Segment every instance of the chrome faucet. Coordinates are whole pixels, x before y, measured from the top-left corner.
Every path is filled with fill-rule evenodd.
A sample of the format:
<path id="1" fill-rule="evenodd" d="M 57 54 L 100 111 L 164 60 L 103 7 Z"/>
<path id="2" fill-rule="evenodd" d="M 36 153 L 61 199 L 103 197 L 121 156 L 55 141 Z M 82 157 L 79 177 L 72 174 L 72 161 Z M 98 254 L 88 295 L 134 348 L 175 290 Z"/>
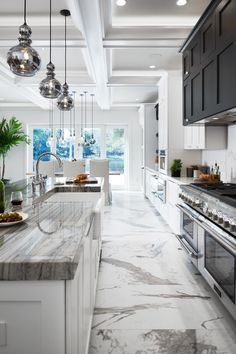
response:
<path id="1" fill-rule="evenodd" d="M 36 189 L 36 185 L 40 185 L 40 192 L 42 192 L 45 188 L 45 178 L 41 175 L 39 173 L 39 163 L 41 159 L 45 156 L 49 155 L 55 157 L 57 160 L 60 168 L 61 166 L 62 168 L 62 160 L 55 154 L 51 152 L 43 152 L 38 158 L 36 162 L 36 174 L 33 178 L 32 183 L 32 189 L 33 195 L 35 195 Z"/>

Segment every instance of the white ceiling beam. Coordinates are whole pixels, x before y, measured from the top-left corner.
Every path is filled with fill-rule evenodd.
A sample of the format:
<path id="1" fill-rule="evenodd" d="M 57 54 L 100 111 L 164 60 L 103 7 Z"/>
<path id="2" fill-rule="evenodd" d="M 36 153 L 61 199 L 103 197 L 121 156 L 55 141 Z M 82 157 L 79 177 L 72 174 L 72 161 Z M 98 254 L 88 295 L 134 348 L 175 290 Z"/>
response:
<path id="1" fill-rule="evenodd" d="M 185 39 L 177 39 L 168 38 L 162 39 L 163 38 L 159 39 L 107 39 L 103 40 L 104 49 L 105 48 L 180 48 L 184 40 Z"/>
<path id="2" fill-rule="evenodd" d="M 117 77 L 142 77 L 140 76 L 147 77 L 159 77 L 166 76 L 166 71 L 164 70 L 113 70 L 112 75 L 112 76 Z"/>
<path id="3" fill-rule="evenodd" d="M 160 27 L 165 28 L 163 27 L 169 28 L 173 27 L 178 28 L 176 27 L 185 28 L 190 28 L 194 27 L 194 26 L 198 20 L 198 16 L 141 16 L 129 16 L 125 16 L 123 17 L 118 17 L 113 19 L 112 24 L 113 27 L 131 27 L 135 26 L 142 27 Z"/>
<path id="4" fill-rule="evenodd" d="M 97 88 L 97 93 L 96 98 L 99 105 L 102 109 L 110 109 L 110 90 L 107 86 L 108 77 L 107 66 L 107 60 L 104 48 L 103 47 L 103 27 L 99 3 L 99 0 L 67 0 L 67 2 L 74 24 L 82 33 L 86 41 L 87 45 L 87 49 L 89 58 L 88 62 L 89 66 L 89 71 L 92 72 L 94 81 L 96 82 Z"/>

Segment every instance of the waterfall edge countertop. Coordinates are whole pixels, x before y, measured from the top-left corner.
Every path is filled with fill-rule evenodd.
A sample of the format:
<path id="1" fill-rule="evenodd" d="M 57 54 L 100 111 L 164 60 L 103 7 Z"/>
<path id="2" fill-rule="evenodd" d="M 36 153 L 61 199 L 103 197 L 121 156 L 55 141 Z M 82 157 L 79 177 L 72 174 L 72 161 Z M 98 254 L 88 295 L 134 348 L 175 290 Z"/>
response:
<path id="1" fill-rule="evenodd" d="M 31 190 L 28 179 L 28 185 L 21 181 L 21 186 L 25 185 L 23 193 L 24 198 L 22 211 L 30 215 L 26 221 L 14 226 L 4 227 L 0 228 L 0 280 L 69 280 L 73 279 L 79 262 L 80 251 L 84 238 L 88 233 L 94 217 L 94 208 L 97 201 L 53 202 L 46 199 L 57 192 L 97 192 L 101 191 L 101 181 L 95 185 L 66 185 L 54 186 L 55 179 L 52 178 L 47 180 L 46 193 L 40 197 L 36 197 L 32 206 Z M 8 201 L 10 195 L 9 190 L 13 190 L 17 184 L 6 187 L 6 193 Z"/>

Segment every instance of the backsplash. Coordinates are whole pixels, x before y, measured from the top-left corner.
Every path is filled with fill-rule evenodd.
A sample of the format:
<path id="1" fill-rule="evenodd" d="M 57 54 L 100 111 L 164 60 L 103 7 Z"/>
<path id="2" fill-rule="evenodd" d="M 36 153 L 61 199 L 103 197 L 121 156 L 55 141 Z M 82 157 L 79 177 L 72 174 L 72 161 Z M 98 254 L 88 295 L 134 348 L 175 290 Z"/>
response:
<path id="1" fill-rule="evenodd" d="M 216 161 L 220 168 L 221 174 L 221 178 L 223 182 L 231 182 L 236 183 L 236 125 L 228 126 L 228 148 L 225 150 L 207 150 L 203 151 L 202 158 L 202 163 L 210 166 L 214 165 Z"/>

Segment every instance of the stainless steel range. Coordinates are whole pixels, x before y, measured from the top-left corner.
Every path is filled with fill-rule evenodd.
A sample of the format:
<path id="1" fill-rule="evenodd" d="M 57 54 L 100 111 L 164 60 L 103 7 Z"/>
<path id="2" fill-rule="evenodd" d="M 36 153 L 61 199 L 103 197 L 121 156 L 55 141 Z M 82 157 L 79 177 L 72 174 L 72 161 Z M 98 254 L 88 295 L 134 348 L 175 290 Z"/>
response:
<path id="1" fill-rule="evenodd" d="M 236 320 L 236 221 L 236 184 L 209 184 L 193 184 L 181 186 L 181 191 L 180 195 L 181 201 L 177 206 L 181 211 L 181 235 L 177 236 L 182 246 L 190 256 L 192 261 Z"/>

